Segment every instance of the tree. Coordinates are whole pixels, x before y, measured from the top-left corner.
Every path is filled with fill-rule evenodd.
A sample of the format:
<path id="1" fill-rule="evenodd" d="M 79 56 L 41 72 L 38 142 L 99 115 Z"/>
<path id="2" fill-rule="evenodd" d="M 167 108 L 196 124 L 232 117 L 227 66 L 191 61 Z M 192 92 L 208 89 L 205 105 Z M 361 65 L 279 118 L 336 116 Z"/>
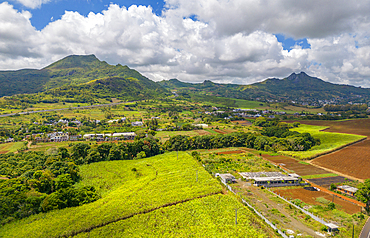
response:
<path id="1" fill-rule="evenodd" d="M 358 190 L 355 195 L 358 199 L 366 204 L 366 206 L 365 208 L 367 212 L 370 212 L 370 179 L 367 179 L 363 182 L 365 183 L 360 183 L 358 186 Z"/>

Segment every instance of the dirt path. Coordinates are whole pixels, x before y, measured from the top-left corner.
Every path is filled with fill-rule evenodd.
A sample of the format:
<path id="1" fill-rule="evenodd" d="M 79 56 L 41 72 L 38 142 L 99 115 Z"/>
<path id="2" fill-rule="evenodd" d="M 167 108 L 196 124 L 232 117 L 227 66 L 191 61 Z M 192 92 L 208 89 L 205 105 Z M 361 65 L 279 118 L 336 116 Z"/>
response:
<path id="1" fill-rule="evenodd" d="M 279 220 L 280 222 L 279 227 L 283 226 L 285 229 L 289 229 L 294 231 L 298 231 L 303 234 L 309 235 L 317 238 L 317 235 L 314 230 L 313 230 L 295 218 L 290 215 L 285 209 L 283 204 L 279 204 L 269 199 L 268 195 L 265 194 L 260 188 L 250 185 L 250 186 L 245 182 L 239 182 L 240 188 L 247 189 L 251 192 L 246 195 L 252 196 L 253 205 L 257 207 L 261 212 L 262 210 L 263 215 L 269 215 L 273 217 L 272 221 L 273 220 Z M 281 216 L 271 213 L 271 209 L 275 209 L 279 211 L 286 218 L 282 218 Z"/>

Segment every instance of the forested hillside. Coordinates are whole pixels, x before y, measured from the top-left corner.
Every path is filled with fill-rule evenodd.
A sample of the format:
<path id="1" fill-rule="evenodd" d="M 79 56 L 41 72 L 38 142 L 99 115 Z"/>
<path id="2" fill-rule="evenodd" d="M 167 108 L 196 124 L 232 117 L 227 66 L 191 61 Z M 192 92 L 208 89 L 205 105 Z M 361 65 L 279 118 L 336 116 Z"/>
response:
<path id="1" fill-rule="evenodd" d="M 0 71 L 0 96 L 8 96 L 16 94 L 33 93 L 42 92 L 46 91 L 46 94 L 53 94 L 54 97 L 59 97 L 59 91 L 49 91 L 47 90 L 58 88 L 63 92 L 61 96 L 70 95 L 66 98 L 73 98 L 85 94 L 89 94 L 93 91 L 100 95 L 113 94 L 124 97 L 131 96 L 135 99 L 137 95 L 143 94 L 142 97 L 155 95 L 151 94 L 155 92 L 160 94 L 166 91 L 160 86 L 143 76 L 138 72 L 126 66 L 118 65 L 114 66 L 98 59 L 93 55 L 81 56 L 71 55 L 48 66 L 40 70 Z M 77 90 L 77 93 L 72 91 Z M 82 85 L 89 82 L 89 84 Z"/>
<path id="2" fill-rule="evenodd" d="M 214 83 L 207 80 L 202 83 L 194 84 L 181 82 L 175 78 L 168 81 L 163 81 L 159 82 L 160 85 L 171 90 L 177 90 L 180 95 L 185 95 L 185 96 L 194 94 L 199 95 L 205 95 L 252 100 L 265 101 L 277 100 L 278 101 L 293 101 L 297 103 L 312 105 L 316 104 L 319 105 L 320 101 L 343 102 L 353 101 L 360 102 L 370 98 L 370 89 L 360 88 L 347 85 L 339 85 L 326 82 L 318 78 L 310 76 L 303 72 L 297 74 L 293 73 L 289 77 L 282 79 L 273 78 L 264 80 L 263 82 L 255 83 L 250 85 L 222 84 Z"/>

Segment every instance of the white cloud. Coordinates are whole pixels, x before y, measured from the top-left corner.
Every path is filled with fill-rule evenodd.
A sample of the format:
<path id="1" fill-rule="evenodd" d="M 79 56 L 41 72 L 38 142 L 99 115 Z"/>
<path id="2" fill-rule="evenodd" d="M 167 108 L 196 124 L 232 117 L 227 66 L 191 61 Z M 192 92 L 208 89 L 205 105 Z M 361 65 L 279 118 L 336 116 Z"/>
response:
<path id="1" fill-rule="evenodd" d="M 33 9 L 41 7 L 41 5 L 47 3 L 51 1 L 52 0 L 14 0 L 12 1 L 16 1 L 29 8 Z"/>
<path id="2" fill-rule="evenodd" d="M 43 30 L 37 31 L 30 23 L 31 14 L 27 11 L 19 12 L 7 3 L 0 4 L 0 69 L 17 69 L 25 67 L 41 68 L 54 61 L 71 54 L 94 54 L 99 58 L 113 64 L 126 64 L 154 80 L 177 78 L 184 81 L 200 82 L 206 79 L 222 82 L 247 84 L 259 81 L 269 77 L 284 77 L 293 72 L 305 71 L 309 74 L 333 82 L 360 85 L 370 87 L 369 79 L 370 75 L 370 19 L 366 16 L 370 9 L 367 1 L 358 0 L 355 5 L 344 1 L 315 1 L 311 2 L 287 0 L 266 1 L 246 0 L 200 0 L 196 1 L 168 0 L 167 7 L 162 16 L 155 15 L 150 7 L 141 6 L 121 7 L 113 3 L 104 11 L 83 16 L 77 12 L 66 11 L 61 19 L 50 22 Z M 277 40 L 273 33 L 279 33 L 298 38 L 307 37 L 312 49 L 304 49 L 296 45 L 288 53 Z M 187 17 L 197 15 L 197 21 Z"/>

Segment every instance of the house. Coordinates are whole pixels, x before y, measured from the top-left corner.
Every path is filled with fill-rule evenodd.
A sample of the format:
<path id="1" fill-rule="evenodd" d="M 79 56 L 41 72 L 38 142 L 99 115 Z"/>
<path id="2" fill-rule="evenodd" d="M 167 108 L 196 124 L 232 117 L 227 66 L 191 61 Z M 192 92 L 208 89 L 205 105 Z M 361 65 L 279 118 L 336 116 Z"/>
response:
<path id="1" fill-rule="evenodd" d="M 51 142 L 57 142 L 68 141 L 69 139 L 69 133 L 67 132 L 53 132 L 55 133 L 51 133 L 47 134 L 48 137 Z"/>
<path id="2" fill-rule="evenodd" d="M 69 138 L 70 141 L 76 141 L 82 138 L 82 136 L 80 135 L 70 135 Z"/>
<path id="3" fill-rule="evenodd" d="M 343 193 L 351 196 L 355 196 L 355 194 L 358 190 L 357 188 L 349 186 L 350 185 L 341 185 L 343 186 L 339 186 L 338 185 L 337 190 Z"/>
<path id="4" fill-rule="evenodd" d="M 106 136 L 110 137 L 111 140 L 123 140 L 121 139 L 128 140 L 134 140 L 136 136 L 137 135 L 133 132 L 124 132 L 122 133 L 117 133 L 107 134 Z"/>
<path id="5" fill-rule="evenodd" d="M 236 178 L 231 174 L 230 173 L 222 174 L 216 173 L 215 175 L 216 179 L 217 177 L 221 177 L 220 178 L 223 183 L 234 183 L 236 182 Z"/>
<path id="6" fill-rule="evenodd" d="M 192 124 L 196 127 L 205 128 L 208 128 L 208 124 Z"/>
<path id="7" fill-rule="evenodd" d="M 135 121 L 137 122 L 132 122 L 131 125 L 134 126 L 143 126 L 143 122 L 139 121 Z"/>
<path id="8" fill-rule="evenodd" d="M 104 134 L 85 134 L 83 137 L 84 139 L 89 140 L 104 141 Z"/>

